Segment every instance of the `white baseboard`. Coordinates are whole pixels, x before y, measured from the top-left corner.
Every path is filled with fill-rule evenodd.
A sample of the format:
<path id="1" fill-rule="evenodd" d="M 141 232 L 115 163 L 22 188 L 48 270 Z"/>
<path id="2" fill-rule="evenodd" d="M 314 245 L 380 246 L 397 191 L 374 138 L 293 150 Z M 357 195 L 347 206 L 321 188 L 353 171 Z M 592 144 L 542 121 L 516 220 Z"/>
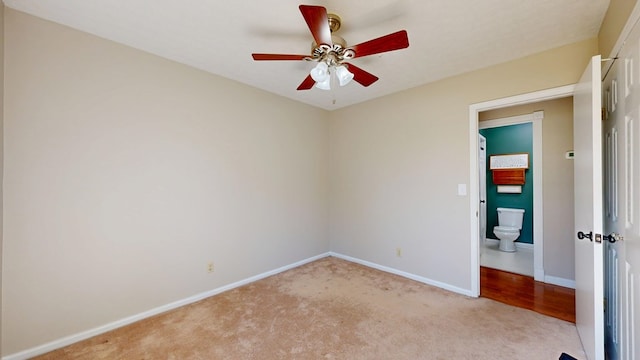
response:
<path id="1" fill-rule="evenodd" d="M 534 244 L 517 242 L 516 240 L 515 245 L 517 249 L 525 249 L 533 251 L 534 247 Z M 492 244 L 497 245 L 495 246 L 499 245 L 500 240 L 496 239 L 488 238 L 486 238 L 486 242 Z"/>
<path id="2" fill-rule="evenodd" d="M 562 278 L 551 276 L 546 275 L 544 278 L 544 282 L 547 283 L 560 286 L 575 289 L 575 287 L 576 289 L 575 280 L 573 280 Z"/>
<path id="3" fill-rule="evenodd" d="M 29 349 L 2 357 L 3 360 L 25 360 L 72 344 L 136 322 L 204 299 L 221 293 L 268 277 L 332 255 L 329 253 L 325 253 L 309 258 L 236 282 L 171 303 L 119 320 L 79 333 L 60 339 Z"/>
<path id="4" fill-rule="evenodd" d="M 430 285 L 434 286 L 470 297 L 475 297 L 472 293 L 470 289 L 465 289 L 457 287 L 444 283 L 430 279 L 406 272 L 360 259 L 337 253 L 330 252 L 330 255 L 338 258 L 356 263 L 372 268 L 400 276 Z"/>

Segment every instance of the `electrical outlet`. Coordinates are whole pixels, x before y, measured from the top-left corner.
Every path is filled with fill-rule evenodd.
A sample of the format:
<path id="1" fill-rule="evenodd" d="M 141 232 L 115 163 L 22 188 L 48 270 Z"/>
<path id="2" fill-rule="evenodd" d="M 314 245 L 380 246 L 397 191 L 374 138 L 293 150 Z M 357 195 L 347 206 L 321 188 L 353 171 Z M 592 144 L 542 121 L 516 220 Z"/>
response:
<path id="1" fill-rule="evenodd" d="M 396 248 L 396 256 L 398 257 L 402 257 L 402 249 L 400 248 Z"/>
<path id="2" fill-rule="evenodd" d="M 207 272 L 209 273 L 213 273 L 214 271 L 214 266 L 213 262 L 209 262 L 207 265 Z"/>

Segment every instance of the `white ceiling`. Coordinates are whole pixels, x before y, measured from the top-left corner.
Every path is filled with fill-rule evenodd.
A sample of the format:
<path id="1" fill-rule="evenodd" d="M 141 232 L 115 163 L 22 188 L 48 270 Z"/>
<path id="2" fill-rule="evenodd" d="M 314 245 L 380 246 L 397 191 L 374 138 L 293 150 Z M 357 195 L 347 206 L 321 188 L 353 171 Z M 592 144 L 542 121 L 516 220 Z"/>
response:
<path id="1" fill-rule="evenodd" d="M 301 1 L 308 5 L 321 5 L 342 18 L 342 27 L 338 32 L 351 46 L 404 28 L 408 31 L 410 47 L 406 49 L 351 60 L 353 64 L 378 76 L 380 80 L 367 88 L 353 82 L 346 86 L 329 91 L 314 89 L 303 91 L 295 90 L 315 63 L 300 61 L 281 61 L 253 62 L 250 53 L 310 54 L 312 37 L 298 7 L 302 2 L 293 0 L 251 1 L 179 0 L 3 0 L 6 6 L 170 59 L 298 101 L 330 110 L 369 100 L 451 76 L 511 60 L 596 36 L 610 0 L 401 0 Z"/>

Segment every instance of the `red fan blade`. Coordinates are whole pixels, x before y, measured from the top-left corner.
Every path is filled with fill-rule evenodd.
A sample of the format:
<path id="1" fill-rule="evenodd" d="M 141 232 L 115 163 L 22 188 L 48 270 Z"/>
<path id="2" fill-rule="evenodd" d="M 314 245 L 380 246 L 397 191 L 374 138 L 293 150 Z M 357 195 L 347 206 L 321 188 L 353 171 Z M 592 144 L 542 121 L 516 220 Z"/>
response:
<path id="1" fill-rule="evenodd" d="M 354 80 L 364 86 L 367 87 L 377 81 L 379 78 L 372 74 L 355 66 L 355 65 L 348 63 L 345 64 L 348 65 L 348 70 L 354 74 Z"/>
<path id="2" fill-rule="evenodd" d="M 271 54 L 253 53 L 252 55 L 253 59 L 257 61 L 274 60 L 303 60 L 306 58 L 310 58 L 310 56 L 308 55 L 304 55 L 282 54 Z"/>
<path id="3" fill-rule="evenodd" d="M 299 8 L 315 40 L 316 44 L 325 44 L 331 46 L 333 46 L 326 8 L 319 6 L 300 5 Z"/>
<path id="4" fill-rule="evenodd" d="M 390 34 L 350 47 L 355 53 L 355 57 L 361 57 L 406 48 L 409 46 L 408 37 L 406 30 L 403 30 Z"/>
<path id="5" fill-rule="evenodd" d="M 312 88 L 315 84 L 315 82 L 311 76 L 312 75 L 308 75 L 302 83 L 298 86 L 297 90 L 308 90 Z"/>

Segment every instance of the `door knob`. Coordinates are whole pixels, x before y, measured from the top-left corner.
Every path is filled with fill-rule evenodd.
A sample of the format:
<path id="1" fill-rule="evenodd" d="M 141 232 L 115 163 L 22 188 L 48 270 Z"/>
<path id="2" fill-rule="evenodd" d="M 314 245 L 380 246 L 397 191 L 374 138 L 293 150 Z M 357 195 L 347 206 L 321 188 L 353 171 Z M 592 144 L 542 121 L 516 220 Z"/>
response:
<path id="1" fill-rule="evenodd" d="M 579 231 L 577 234 L 577 236 L 579 240 L 583 240 L 583 239 L 587 238 L 591 241 L 593 241 L 592 235 L 594 234 L 592 232 L 586 233 Z"/>
<path id="2" fill-rule="evenodd" d="M 624 240 L 624 237 L 619 234 L 614 232 L 615 233 L 608 234 L 610 235 L 603 236 L 603 239 L 608 241 L 611 243 L 615 243 L 616 241 L 620 241 Z"/>

